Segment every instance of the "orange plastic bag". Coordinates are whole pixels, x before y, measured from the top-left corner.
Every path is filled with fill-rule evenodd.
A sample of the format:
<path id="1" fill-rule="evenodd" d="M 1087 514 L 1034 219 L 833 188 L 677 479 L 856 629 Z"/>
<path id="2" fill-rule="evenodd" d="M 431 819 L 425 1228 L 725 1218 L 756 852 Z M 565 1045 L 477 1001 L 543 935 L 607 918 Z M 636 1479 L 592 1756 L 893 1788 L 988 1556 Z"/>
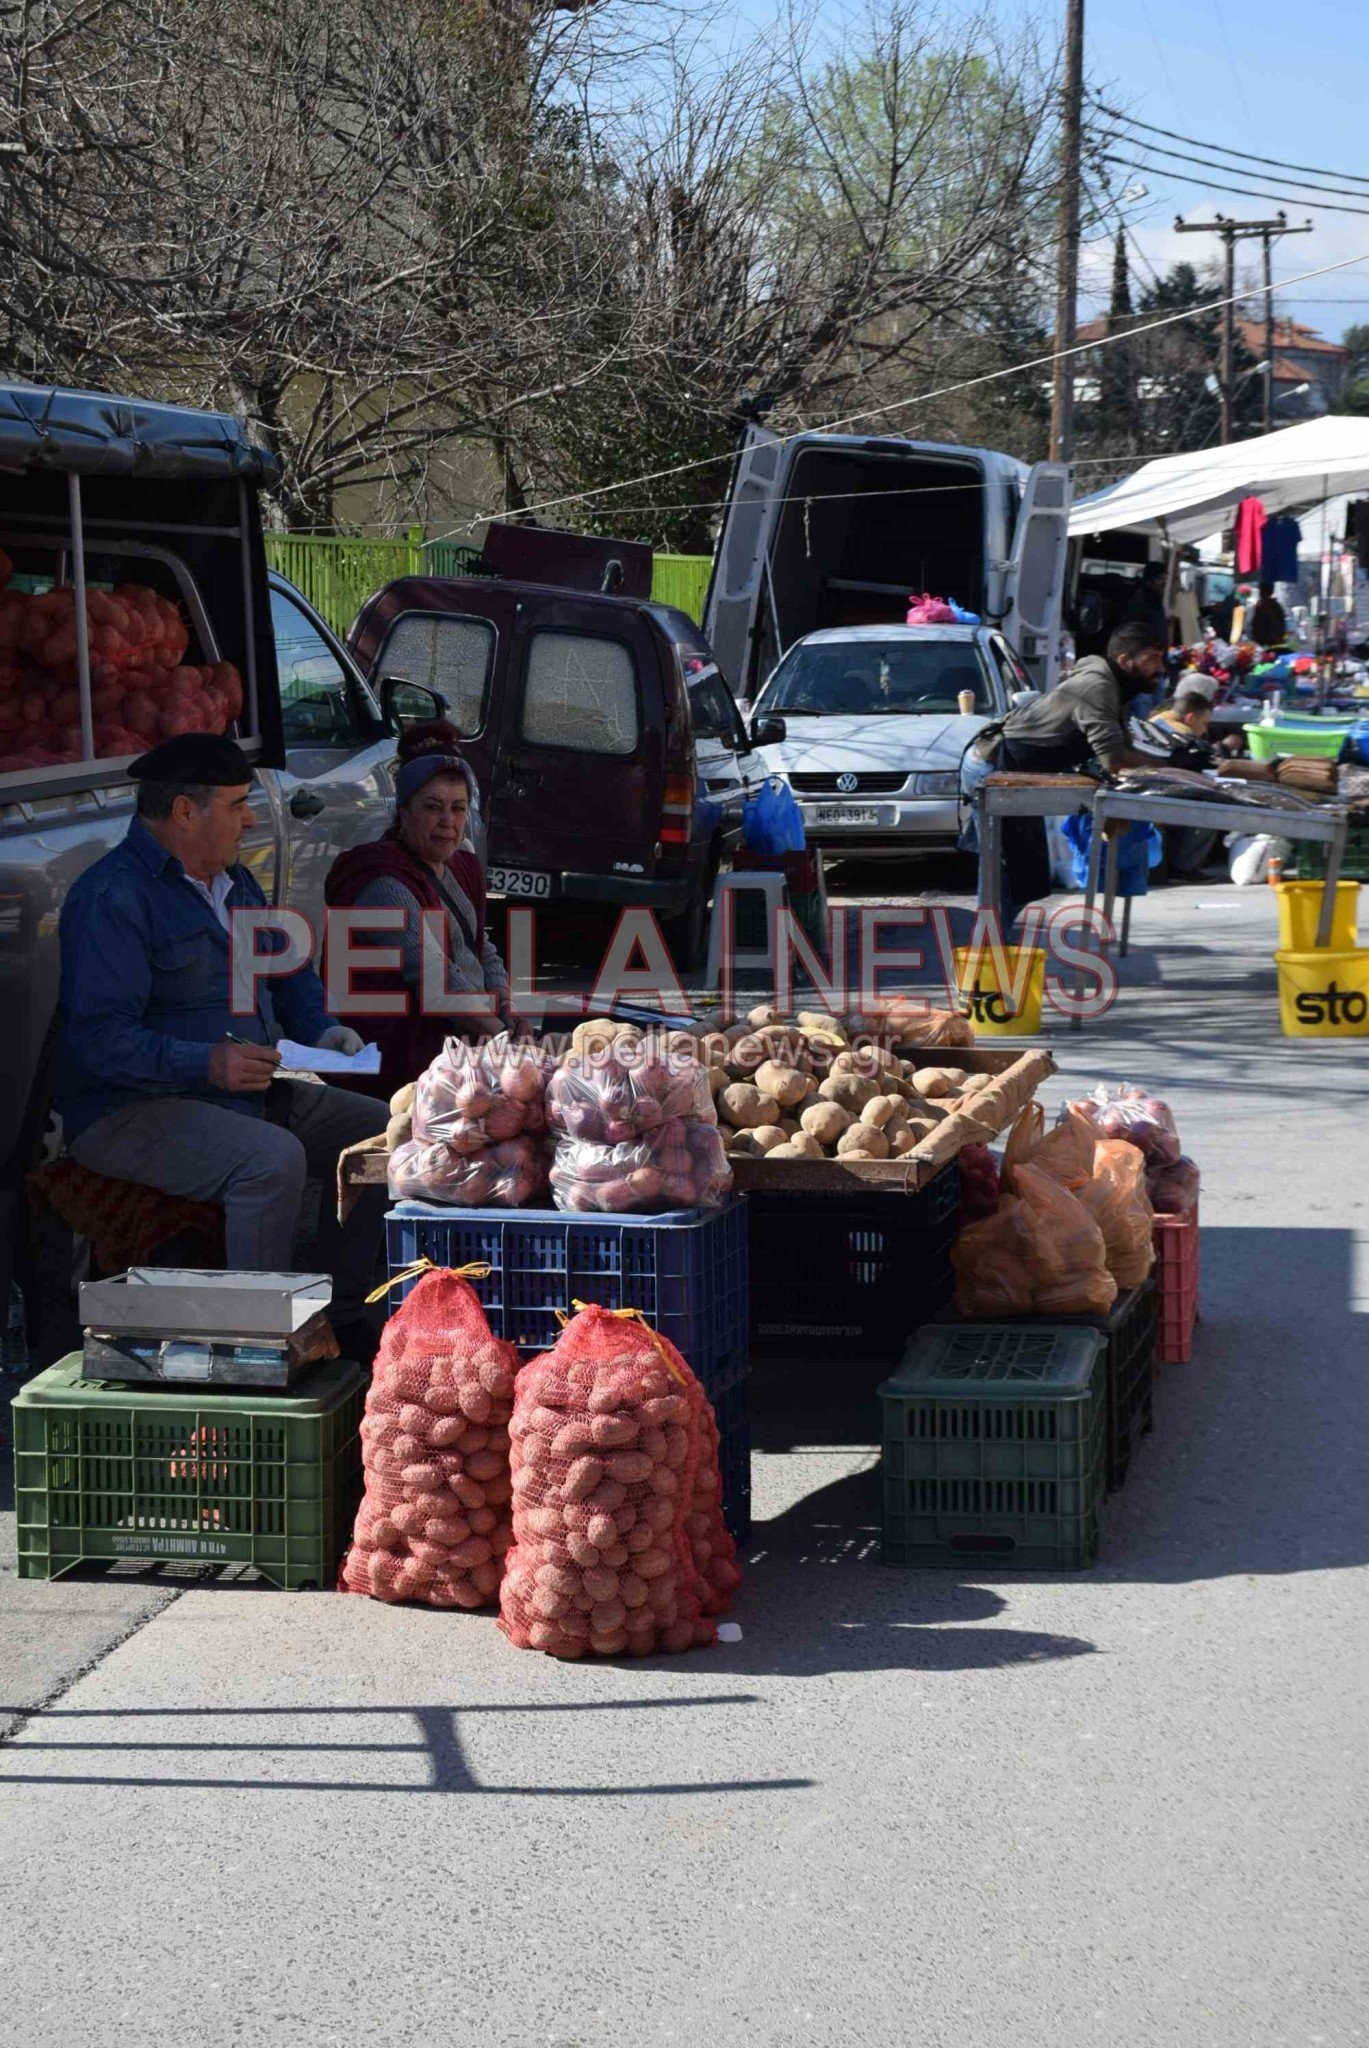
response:
<path id="1" fill-rule="evenodd" d="M 1003 1197 L 996 1215 L 964 1230 L 951 1252 L 956 1275 L 955 1304 L 960 1313 L 978 1317 L 1062 1314 L 1104 1314 L 1114 1305 L 1118 1286 L 1108 1270 L 1102 1232 L 1078 1198 L 1032 1164 L 1017 1167 L 1018 1195 Z"/>
<path id="2" fill-rule="evenodd" d="M 1003 1186 L 1014 1193 L 1016 1168 L 1029 1163 L 1073 1192 L 1085 1186 L 1092 1176 L 1095 1133 L 1087 1119 L 1072 1110 L 1066 1119 L 1047 1132 L 1042 1106 L 1035 1101 L 1026 1105 L 1013 1124 L 1004 1152 Z"/>
<path id="3" fill-rule="evenodd" d="M 1121 1292 L 1142 1285 L 1154 1265 L 1154 1210 L 1148 1193 L 1145 1156 L 1127 1140 L 1098 1140 L 1094 1148 L 1093 1177 L 1077 1192 L 1078 1198 L 1096 1222 L 1103 1235 L 1108 1268 Z"/>

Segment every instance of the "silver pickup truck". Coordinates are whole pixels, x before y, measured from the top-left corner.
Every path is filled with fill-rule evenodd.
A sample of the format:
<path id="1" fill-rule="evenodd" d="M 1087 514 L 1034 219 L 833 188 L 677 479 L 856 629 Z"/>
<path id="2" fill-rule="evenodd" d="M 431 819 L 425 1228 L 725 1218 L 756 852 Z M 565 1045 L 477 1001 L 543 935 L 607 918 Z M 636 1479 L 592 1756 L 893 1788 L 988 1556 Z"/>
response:
<path id="1" fill-rule="evenodd" d="M 244 852 L 269 900 L 319 915 L 327 870 L 341 848 L 379 836 L 391 798 L 396 721 L 440 709 L 431 691 L 393 685 L 379 702 L 337 639 L 292 586 L 266 571 L 258 498 L 270 462 L 232 418 L 72 392 L 0 385 L 0 546 L 8 563 L 0 607 L 68 584 L 87 591 L 151 586 L 176 608 L 189 635 L 185 660 L 234 663 L 245 685 L 236 731 L 259 765 L 255 827 Z M 102 727 L 90 700 L 101 676 L 98 645 L 79 650 L 73 673 L 81 759 L 11 765 L 31 727 L 0 729 L 0 1295 L 1 1322 L 15 1272 L 27 1279 L 25 1177 L 40 1157 L 49 1120 L 49 1070 L 59 975 L 57 926 L 72 881 L 122 837 L 134 808 L 126 757 L 100 758 Z M 25 648 L 0 640 L 0 705 L 25 702 Z"/>

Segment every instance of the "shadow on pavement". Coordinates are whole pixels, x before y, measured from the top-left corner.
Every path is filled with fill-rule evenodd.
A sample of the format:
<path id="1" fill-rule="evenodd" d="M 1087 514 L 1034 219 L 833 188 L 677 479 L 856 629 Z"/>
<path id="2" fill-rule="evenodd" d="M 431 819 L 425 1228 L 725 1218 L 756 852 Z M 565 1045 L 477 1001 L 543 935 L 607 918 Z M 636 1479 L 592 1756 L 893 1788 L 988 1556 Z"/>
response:
<path id="1" fill-rule="evenodd" d="M 79 1709 L 56 1706 L 41 1710 L 0 1764 L 0 1784 L 176 1790 L 471 1795 L 549 1799 L 625 1798 L 808 1790 L 817 1782 L 807 1776 L 635 1783 L 618 1780 L 602 1785 L 486 1783 L 476 1777 L 463 1751 L 460 1732 L 463 1717 L 731 1708 L 758 1705 L 756 1694 L 733 1693 L 599 1701 L 533 1701 L 492 1704 L 286 1707 Z M 167 1775 L 175 1759 L 206 1755 L 287 1760 L 293 1757 L 418 1758 L 426 1762 L 425 1781 L 231 1776 Z M 162 1775 L 112 1775 L 106 1771 L 14 1770 L 7 1765 L 42 1754 L 68 1762 L 89 1756 L 150 1756 L 162 1761 Z M 214 1725 L 246 1721 L 282 1726 L 279 1741 L 176 1739 L 175 1722 Z M 366 1722 L 403 1716 L 414 1724 L 415 1741 L 366 1741 Z M 358 1727 L 362 1740 L 311 1741 L 309 1722 L 323 1718 L 334 1728 Z M 164 1740 L 154 1731 L 167 1721 L 173 1724 Z M 287 1739 L 297 1729 L 306 1740 Z"/>
<path id="2" fill-rule="evenodd" d="M 1109 1498 L 1097 1576 L 1116 1580 L 1170 1581 L 1336 1569 L 1369 1563 L 1369 1520 L 1363 1478 L 1369 1462 L 1369 1319 L 1355 1312 L 1352 1230 L 1205 1227 L 1202 1232 L 1201 1316 L 1191 1364 L 1156 1368 L 1154 1432 L 1141 1441 L 1125 1487 Z M 841 1585 L 852 1614 L 868 1614 L 870 1601 L 902 1598 L 916 1616 L 931 1585 L 956 1585 L 957 1574 L 886 1570 L 880 1564 L 878 1470 L 840 1478 L 802 1500 L 775 1521 L 754 1525 L 747 1562 L 757 1577 L 776 1558 L 777 1598 L 796 1564 L 823 1563 Z M 753 1386 L 753 1439 L 761 1452 L 878 1444 L 880 1420 L 875 1390 L 894 1362 L 839 1368 L 763 1361 Z M 974 1570 L 974 1588 L 1050 1576 Z"/>

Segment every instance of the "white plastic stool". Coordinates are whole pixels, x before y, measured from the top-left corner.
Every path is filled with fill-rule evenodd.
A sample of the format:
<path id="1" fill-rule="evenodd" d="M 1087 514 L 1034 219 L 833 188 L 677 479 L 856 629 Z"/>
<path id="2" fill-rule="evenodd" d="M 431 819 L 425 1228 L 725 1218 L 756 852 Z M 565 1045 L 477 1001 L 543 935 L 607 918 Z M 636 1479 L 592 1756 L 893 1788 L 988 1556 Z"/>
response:
<path id="1" fill-rule="evenodd" d="M 706 966 L 703 981 L 705 988 L 717 988 L 720 978 L 726 905 L 731 898 L 750 892 L 761 894 L 765 899 L 765 944 L 759 949 L 734 950 L 733 972 L 762 971 L 773 976 L 777 965 L 772 944 L 776 912 L 786 905 L 786 880 L 782 871 L 749 869 L 721 874 L 715 882 Z"/>

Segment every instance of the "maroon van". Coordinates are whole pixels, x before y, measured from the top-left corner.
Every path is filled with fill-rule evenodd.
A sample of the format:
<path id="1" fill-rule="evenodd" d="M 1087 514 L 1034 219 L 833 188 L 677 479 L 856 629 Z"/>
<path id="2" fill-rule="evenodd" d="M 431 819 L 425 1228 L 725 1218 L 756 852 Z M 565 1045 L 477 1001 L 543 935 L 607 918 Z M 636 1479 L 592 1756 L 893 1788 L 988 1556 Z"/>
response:
<path id="1" fill-rule="evenodd" d="M 479 575 L 459 578 L 408 577 L 388 584 L 367 601 L 350 632 L 348 645 L 396 724 L 443 714 L 457 726 L 479 782 L 490 890 L 511 900 L 566 901 L 649 906 L 665 921 L 680 960 L 696 959 L 721 848 L 696 822 L 694 745 L 686 681 L 675 647 L 644 601 L 619 595 Z"/>

